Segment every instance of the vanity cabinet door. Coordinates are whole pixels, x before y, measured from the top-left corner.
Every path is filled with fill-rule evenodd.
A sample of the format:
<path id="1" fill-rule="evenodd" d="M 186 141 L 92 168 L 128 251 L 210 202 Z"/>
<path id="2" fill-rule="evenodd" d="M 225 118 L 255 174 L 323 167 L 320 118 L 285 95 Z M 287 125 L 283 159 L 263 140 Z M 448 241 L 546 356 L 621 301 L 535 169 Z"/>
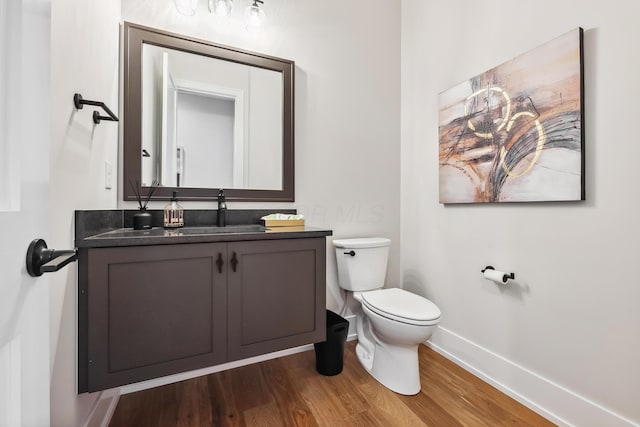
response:
<path id="1" fill-rule="evenodd" d="M 324 238 L 236 242 L 228 243 L 228 352 L 230 361 L 324 340 L 326 331 L 325 318 L 325 271 L 326 247 Z"/>
<path id="2" fill-rule="evenodd" d="M 223 243 L 206 243 L 89 249 L 81 258 L 80 279 L 79 346 L 79 391 L 94 391 L 222 363 L 227 359 L 226 339 L 227 297 L 227 245 Z"/>

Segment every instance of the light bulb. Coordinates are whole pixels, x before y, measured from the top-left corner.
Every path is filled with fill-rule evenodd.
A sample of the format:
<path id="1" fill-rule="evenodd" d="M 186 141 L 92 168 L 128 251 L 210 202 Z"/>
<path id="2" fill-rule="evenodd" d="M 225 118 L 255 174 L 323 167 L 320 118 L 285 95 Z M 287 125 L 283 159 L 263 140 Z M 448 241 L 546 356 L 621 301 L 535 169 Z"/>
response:
<path id="1" fill-rule="evenodd" d="M 265 21 L 265 14 L 263 10 L 258 6 L 256 2 L 252 5 L 247 7 L 245 11 L 245 20 L 247 28 L 248 29 L 260 27 Z"/>
<path id="2" fill-rule="evenodd" d="M 233 0 L 209 0 L 209 9 L 211 13 L 214 13 L 218 16 L 225 17 L 230 15 L 233 8 Z"/>
<path id="3" fill-rule="evenodd" d="M 175 0 L 175 6 L 178 12 L 186 16 L 193 16 L 196 12 L 197 8 L 198 0 Z"/>

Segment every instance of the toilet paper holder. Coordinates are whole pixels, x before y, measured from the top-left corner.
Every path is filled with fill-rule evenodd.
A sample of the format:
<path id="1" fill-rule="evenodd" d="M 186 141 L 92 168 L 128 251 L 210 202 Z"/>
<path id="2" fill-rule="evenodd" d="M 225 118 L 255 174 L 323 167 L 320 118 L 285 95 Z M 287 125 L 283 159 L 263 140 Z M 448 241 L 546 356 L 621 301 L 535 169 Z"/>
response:
<path id="1" fill-rule="evenodd" d="M 503 283 L 506 283 L 508 279 L 515 279 L 515 275 L 512 271 L 511 273 L 505 273 L 503 276 Z M 480 271 L 483 273 L 487 270 L 495 270 L 495 268 L 493 266 L 489 265 Z"/>

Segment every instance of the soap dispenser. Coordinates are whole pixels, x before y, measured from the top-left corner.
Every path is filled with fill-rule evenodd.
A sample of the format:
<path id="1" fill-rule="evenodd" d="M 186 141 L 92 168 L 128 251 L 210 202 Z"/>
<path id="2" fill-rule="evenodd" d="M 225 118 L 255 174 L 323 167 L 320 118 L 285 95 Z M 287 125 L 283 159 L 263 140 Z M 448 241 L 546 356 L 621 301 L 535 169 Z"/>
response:
<path id="1" fill-rule="evenodd" d="M 164 228 L 178 228 L 184 226 L 184 212 L 182 207 L 178 204 L 177 199 L 177 191 L 173 191 L 171 202 L 165 207 L 164 212 Z"/>
<path id="2" fill-rule="evenodd" d="M 225 197 L 222 189 L 220 188 L 217 200 L 218 201 L 217 222 L 217 227 L 226 227 L 226 210 L 227 210 Z"/>

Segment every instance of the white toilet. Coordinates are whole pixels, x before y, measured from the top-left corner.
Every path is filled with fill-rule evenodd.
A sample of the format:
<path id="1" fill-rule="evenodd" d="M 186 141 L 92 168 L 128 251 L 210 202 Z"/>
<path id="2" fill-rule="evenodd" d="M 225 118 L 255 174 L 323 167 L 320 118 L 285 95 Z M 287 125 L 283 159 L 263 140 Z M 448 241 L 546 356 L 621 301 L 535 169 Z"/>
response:
<path id="1" fill-rule="evenodd" d="M 333 240 L 336 252 L 339 285 L 358 302 L 362 309 L 355 309 L 358 342 L 356 349 L 357 356 L 364 368 L 383 385 L 395 392 L 406 395 L 415 395 L 421 390 L 418 360 L 418 345 L 430 338 L 439 321 L 441 313 L 438 307 L 426 298 L 398 288 L 383 289 L 386 272 L 390 240 L 385 238 L 358 238 Z"/>

